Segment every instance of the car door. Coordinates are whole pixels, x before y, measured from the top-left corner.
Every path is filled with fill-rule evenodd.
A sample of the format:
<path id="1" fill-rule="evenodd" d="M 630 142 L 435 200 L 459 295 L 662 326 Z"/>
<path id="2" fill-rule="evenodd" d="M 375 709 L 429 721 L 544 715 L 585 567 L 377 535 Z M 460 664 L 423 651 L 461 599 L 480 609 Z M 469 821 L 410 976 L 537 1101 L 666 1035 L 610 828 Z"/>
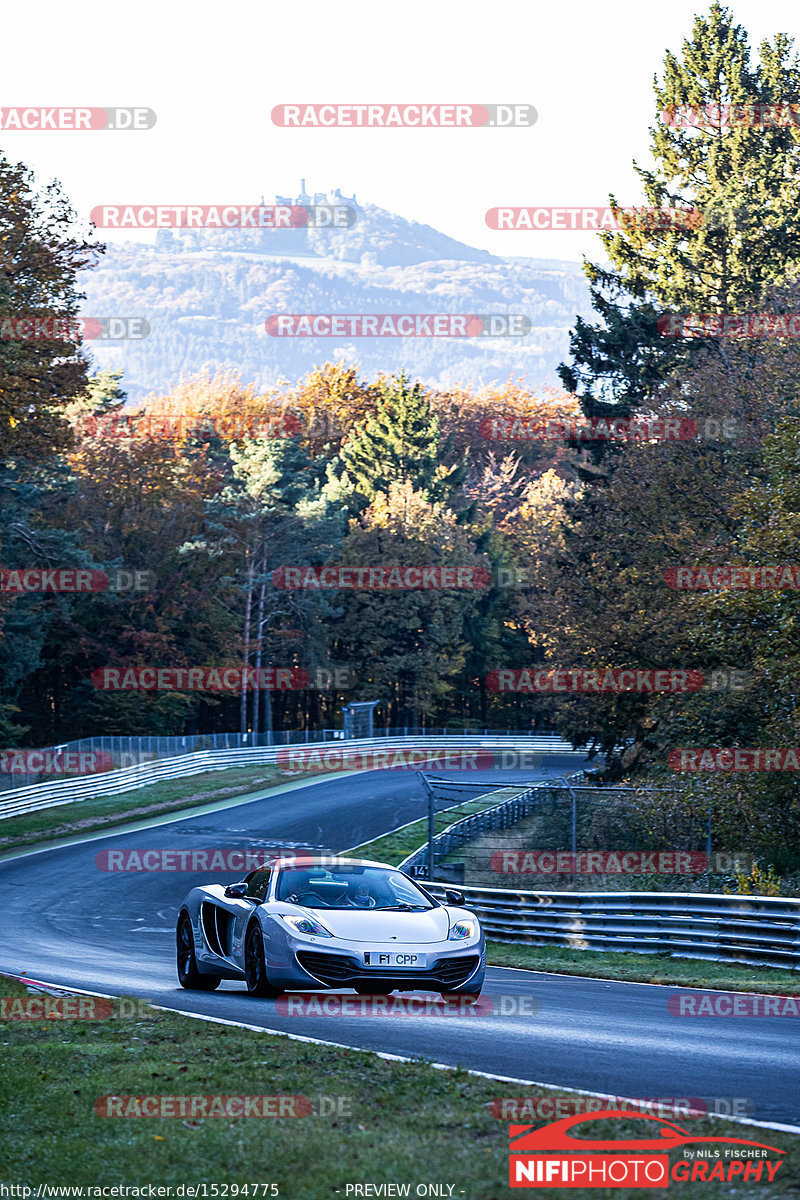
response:
<path id="1" fill-rule="evenodd" d="M 232 920 L 230 930 L 229 952 L 234 965 L 244 970 L 244 947 L 246 932 L 254 909 L 267 901 L 272 880 L 272 868 L 268 866 L 254 870 L 246 877 L 247 889 L 244 898 L 226 902 L 231 905 Z"/>

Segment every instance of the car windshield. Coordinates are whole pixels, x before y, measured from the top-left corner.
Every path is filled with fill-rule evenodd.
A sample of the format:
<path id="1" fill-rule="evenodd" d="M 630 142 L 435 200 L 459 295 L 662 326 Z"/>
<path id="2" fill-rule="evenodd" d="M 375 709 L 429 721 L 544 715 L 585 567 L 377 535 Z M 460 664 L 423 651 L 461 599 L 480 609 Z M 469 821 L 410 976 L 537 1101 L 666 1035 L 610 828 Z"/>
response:
<path id="1" fill-rule="evenodd" d="M 432 909 L 434 905 L 410 879 L 396 871 L 375 867 L 342 864 L 325 867 L 287 868 L 281 872 L 276 899 L 302 905 L 309 908 L 322 908 L 409 911 Z"/>

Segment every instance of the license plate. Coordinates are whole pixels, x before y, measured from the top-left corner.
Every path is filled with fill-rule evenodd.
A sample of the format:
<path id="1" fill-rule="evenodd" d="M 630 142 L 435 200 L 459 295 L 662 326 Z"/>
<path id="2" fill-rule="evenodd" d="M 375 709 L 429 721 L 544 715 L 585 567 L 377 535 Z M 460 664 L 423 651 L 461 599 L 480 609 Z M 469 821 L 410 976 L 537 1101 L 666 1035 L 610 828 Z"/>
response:
<path id="1" fill-rule="evenodd" d="M 401 952 L 385 952 L 369 951 L 364 953 L 364 965 L 373 968 L 395 967 L 404 968 L 427 968 L 427 955 L 423 953 Z"/>

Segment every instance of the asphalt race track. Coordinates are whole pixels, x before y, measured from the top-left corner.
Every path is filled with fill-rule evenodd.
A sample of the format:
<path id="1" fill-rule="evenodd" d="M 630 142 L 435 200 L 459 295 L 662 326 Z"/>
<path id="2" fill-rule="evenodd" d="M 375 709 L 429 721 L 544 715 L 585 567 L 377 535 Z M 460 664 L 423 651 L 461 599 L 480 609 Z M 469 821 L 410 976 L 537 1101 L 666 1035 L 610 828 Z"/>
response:
<path id="1" fill-rule="evenodd" d="M 673 1017 L 666 1002 L 674 989 L 495 968 L 489 969 L 483 996 L 492 998 L 494 1012 L 481 1016 L 390 1015 L 297 1017 L 276 1013 L 275 1002 L 250 997 L 239 983 L 223 983 L 217 993 L 191 993 L 179 988 L 175 973 L 174 928 L 180 901 L 192 885 L 231 878 L 220 874 L 109 872 L 98 869 L 95 856 L 108 848 L 246 849 L 283 842 L 333 851 L 353 846 L 425 813 L 422 783 L 412 771 L 379 771 L 325 780 L 247 803 L 235 802 L 187 819 L 167 819 L 149 829 L 109 835 L 0 862 L 3 908 L 0 965 L 2 971 L 104 993 L 139 996 L 162 1005 L 373 1050 L 424 1058 L 513 1078 L 630 1097 L 716 1097 L 748 1100 L 754 1119 L 800 1126 L 800 1042 L 797 1018 Z M 579 769 L 580 758 L 548 755 L 546 777 Z M 489 784 L 537 777 L 535 772 L 494 771 L 484 775 Z M 498 1097 L 524 1095 L 524 1087 L 498 1083 Z M 534 1006 L 517 998 L 534 998 L 542 1005 L 535 1016 L 523 1015 Z M 448 772 L 448 778 L 475 777 L 475 773 Z"/>

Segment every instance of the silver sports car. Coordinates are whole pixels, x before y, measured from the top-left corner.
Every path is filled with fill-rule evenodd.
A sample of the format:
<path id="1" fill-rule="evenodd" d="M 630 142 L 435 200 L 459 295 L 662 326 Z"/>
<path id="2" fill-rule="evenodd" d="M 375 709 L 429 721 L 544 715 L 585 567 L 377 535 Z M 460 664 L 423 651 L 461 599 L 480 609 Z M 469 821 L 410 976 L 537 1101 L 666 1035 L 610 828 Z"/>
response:
<path id="1" fill-rule="evenodd" d="M 365 860 L 288 856 L 276 860 L 230 885 L 212 884 L 192 889 L 181 906 L 177 926 L 177 973 L 183 988 L 214 990 L 222 979 L 245 980 L 249 993 L 272 998 L 289 989 L 350 988 L 366 994 L 388 994 L 395 990 L 480 995 L 485 973 L 485 940 L 477 916 L 463 908 L 464 899 L 460 892 L 448 891 L 443 905 L 413 880 L 391 866 Z"/>

